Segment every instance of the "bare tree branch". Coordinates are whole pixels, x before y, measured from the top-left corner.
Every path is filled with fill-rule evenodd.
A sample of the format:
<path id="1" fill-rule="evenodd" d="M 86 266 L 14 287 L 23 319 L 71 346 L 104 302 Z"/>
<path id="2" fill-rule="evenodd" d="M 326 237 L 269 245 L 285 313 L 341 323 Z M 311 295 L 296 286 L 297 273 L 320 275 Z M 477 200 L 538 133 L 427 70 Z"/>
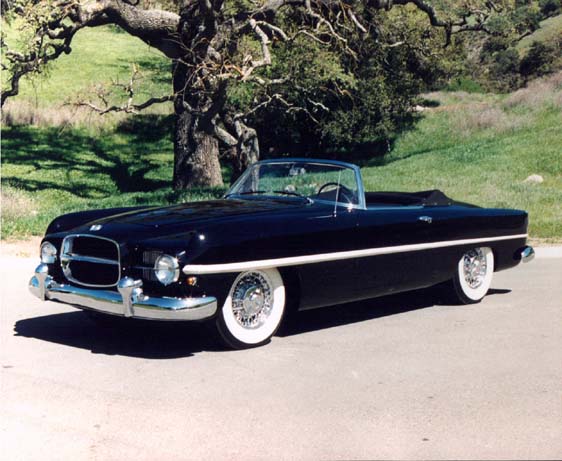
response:
<path id="1" fill-rule="evenodd" d="M 271 58 L 271 54 L 269 48 L 270 41 L 267 35 L 261 28 L 254 19 L 250 19 L 249 22 L 251 28 L 255 33 L 258 37 L 261 45 L 262 59 L 258 60 L 253 60 L 250 55 L 247 60 L 250 61 L 250 65 L 242 69 L 242 75 L 241 77 L 242 81 L 247 80 L 254 70 L 258 68 L 270 65 L 272 61 Z"/>
<path id="2" fill-rule="evenodd" d="M 367 34 L 368 32 L 366 28 L 361 24 L 354 12 L 350 7 L 347 11 L 347 13 L 351 20 L 355 25 L 363 34 Z"/>
<path id="3" fill-rule="evenodd" d="M 140 104 L 112 105 L 105 107 L 101 107 L 91 102 L 86 101 L 73 103 L 72 105 L 79 107 L 87 107 L 101 115 L 111 112 L 121 112 L 133 114 L 137 114 L 144 109 L 153 105 L 170 101 L 173 101 L 174 97 L 170 95 L 166 96 L 150 98 L 142 103 Z"/>
<path id="4" fill-rule="evenodd" d="M 171 59 L 182 56 L 185 51 L 178 38 L 177 31 L 181 16 L 171 12 L 159 10 L 143 10 L 136 7 L 135 3 L 116 0 L 98 0 L 94 2 L 83 2 L 71 0 L 53 0 L 53 10 L 45 17 L 39 3 L 35 4 L 31 3 L 28 10 L 22 10 L 21 14 L 31 15 L 31 24 L 35 24 L 34 38 L 30 42 L 27 51 L 21 52 L 10 49 L 3 39 L 1 45 L 4 59 L 7 63 L 4 68 L 9 75 L 7 89 L 3 89 L 0 103 L 1 107 L 8 98 L 17 95 L 19 91 L 19 81 L 25 75 L 40 71 L 49 62 L 55 60 L 63 53 L 70 53 L 72 39 L 79 30 L 85 27 L 93 27 L 106 24 L 115 24 L 159 50 Z"/>
<path id="5" fill-rule="evenodd" d="M 153 105 L 175 100 L 173 95 L 167 95 L 159 97 L 152 97 L 139 104 L 134 104 L 135 91 L 135 87 L 140 77 L 140 72 L 138 67 L 134 64 L 131 75 L 128 83 L 124 84 L 117 82 L 113 82 L 112 86 L 121 90 L 127 95 L 127 100 L 125 104 L 119 105 L 110 103 L 109 98 L 111 91 L 101 85 L 98 85 L 96 93 L 97 98 L 101 101 L 102 106 L 91 101 L 78 101 L 67 104 L 79 107 L 86 107 L 102 115 L 112 112 L 121 112 L 135 114 L 144 109 Z"/>

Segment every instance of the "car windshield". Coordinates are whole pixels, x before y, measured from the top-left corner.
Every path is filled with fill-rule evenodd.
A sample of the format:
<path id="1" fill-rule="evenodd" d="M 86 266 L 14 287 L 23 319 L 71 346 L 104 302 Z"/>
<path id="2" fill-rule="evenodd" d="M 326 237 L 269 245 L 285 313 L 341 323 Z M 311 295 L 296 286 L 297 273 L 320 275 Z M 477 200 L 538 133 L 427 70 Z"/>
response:
<path id="1" fill-rule="evenodd" d="M 358 185 L 355 171 L 351 168 L 341 165 L 310 162 L 288 161 L 286 162 L 274 162 L 258 163 L 251 166 L 231 188 L 225 197 L 238 196 L 254 196 L 258 195 L 273 196 L 278 195 L 301 198 L 306 200 L 325 201 L 347 205 L 358 205 Z"/>

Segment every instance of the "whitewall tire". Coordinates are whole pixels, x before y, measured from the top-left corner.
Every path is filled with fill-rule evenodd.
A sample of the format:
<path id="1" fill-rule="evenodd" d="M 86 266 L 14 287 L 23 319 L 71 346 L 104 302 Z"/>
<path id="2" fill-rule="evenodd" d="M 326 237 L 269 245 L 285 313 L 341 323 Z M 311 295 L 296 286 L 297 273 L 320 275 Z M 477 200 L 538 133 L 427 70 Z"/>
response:
<path id="1" fill-rule="evenodd" d="M 494 257 L 492 249 L 488 247 L 481 247 L 469 250 L 458 261 L 456 274 L 453 280 L 453 287 L 457 300 L 464 304 L 476 303 L 482 300 L 488 291 L 491 285 L 494 269 Z"/>
<path id="2" fill-rule="evenodd" d="M 268 269 L 264 270 L 254 270 L 241 273 L 235 279 L 230 289 L 228 296 L 219 312 L 216 322 L 217 329 L 221 337 L 228 346 L 237 349 L 241 349 L 258 346 L 267 343 L 277 330 L 282 322 L 285 311 L 286 299 L 285 289 L 281 275 L 277 269 Z"/>

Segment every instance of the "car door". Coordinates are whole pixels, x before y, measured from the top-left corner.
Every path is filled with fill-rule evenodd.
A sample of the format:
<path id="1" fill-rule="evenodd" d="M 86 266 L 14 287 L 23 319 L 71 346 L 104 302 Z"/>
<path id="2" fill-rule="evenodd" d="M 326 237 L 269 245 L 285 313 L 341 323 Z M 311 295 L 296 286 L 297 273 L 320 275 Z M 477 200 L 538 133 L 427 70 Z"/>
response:
<path id="1" fill-rule="evenodd" d="M 354 237 L 358 246 L 367 250 L 366 256 L 355 258 L 356 286 L 357 295 L 366 298 L 389 294 L 429 286 L 435 283 L 439 277 L 436 271 L 436 257 L 433 249 L 421 249 L 425 243 L 431 241 L 431 228 L 434 219 L 424 206 L 400 206 L 398 207 L 374 207 L 359 211 L 357 217 L 357 226 Z"/>
<path id="2" fill-rule="evenodd" d="M 356 299 L 357 264 L 354 258 L 345 256 L 350 252 L 359 249 L 356 243 L 358 216 L 358 210 L 341 207 L 337 209 L 327 207 L 309 216 L 303 224 L 302 229 L 298 236 L 298 245 L 309 249 L 309 254 L 318 255 L 326 260 L 311 264 L 304 264 L 295 266 L 300 282 L 300 308 L 307 309 L 338 304 Z"/>

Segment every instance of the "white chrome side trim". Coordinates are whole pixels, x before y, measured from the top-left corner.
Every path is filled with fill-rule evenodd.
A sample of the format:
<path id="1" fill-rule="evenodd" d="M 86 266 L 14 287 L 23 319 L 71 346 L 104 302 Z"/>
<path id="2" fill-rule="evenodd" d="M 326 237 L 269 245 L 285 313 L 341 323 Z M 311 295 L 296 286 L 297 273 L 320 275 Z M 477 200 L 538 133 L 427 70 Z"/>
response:
<path id="1" fill-rule="evenodd" d="M 183 271 L 186 274 L 210 274 L 236 272 L 240 272 L 248 270 L 263 269 L 288 266 L 309 264 L 380 255 L 415 251 L 485 242 L 508 240 L 522 238 L 526 238 L 529 234 L 520 234 L 516 235 L 458 240 L 413 244 L 357 250 L 301 256 L 262 260 L 251 261 L 220 264 L 188 265 L 184 266 Z"/>

